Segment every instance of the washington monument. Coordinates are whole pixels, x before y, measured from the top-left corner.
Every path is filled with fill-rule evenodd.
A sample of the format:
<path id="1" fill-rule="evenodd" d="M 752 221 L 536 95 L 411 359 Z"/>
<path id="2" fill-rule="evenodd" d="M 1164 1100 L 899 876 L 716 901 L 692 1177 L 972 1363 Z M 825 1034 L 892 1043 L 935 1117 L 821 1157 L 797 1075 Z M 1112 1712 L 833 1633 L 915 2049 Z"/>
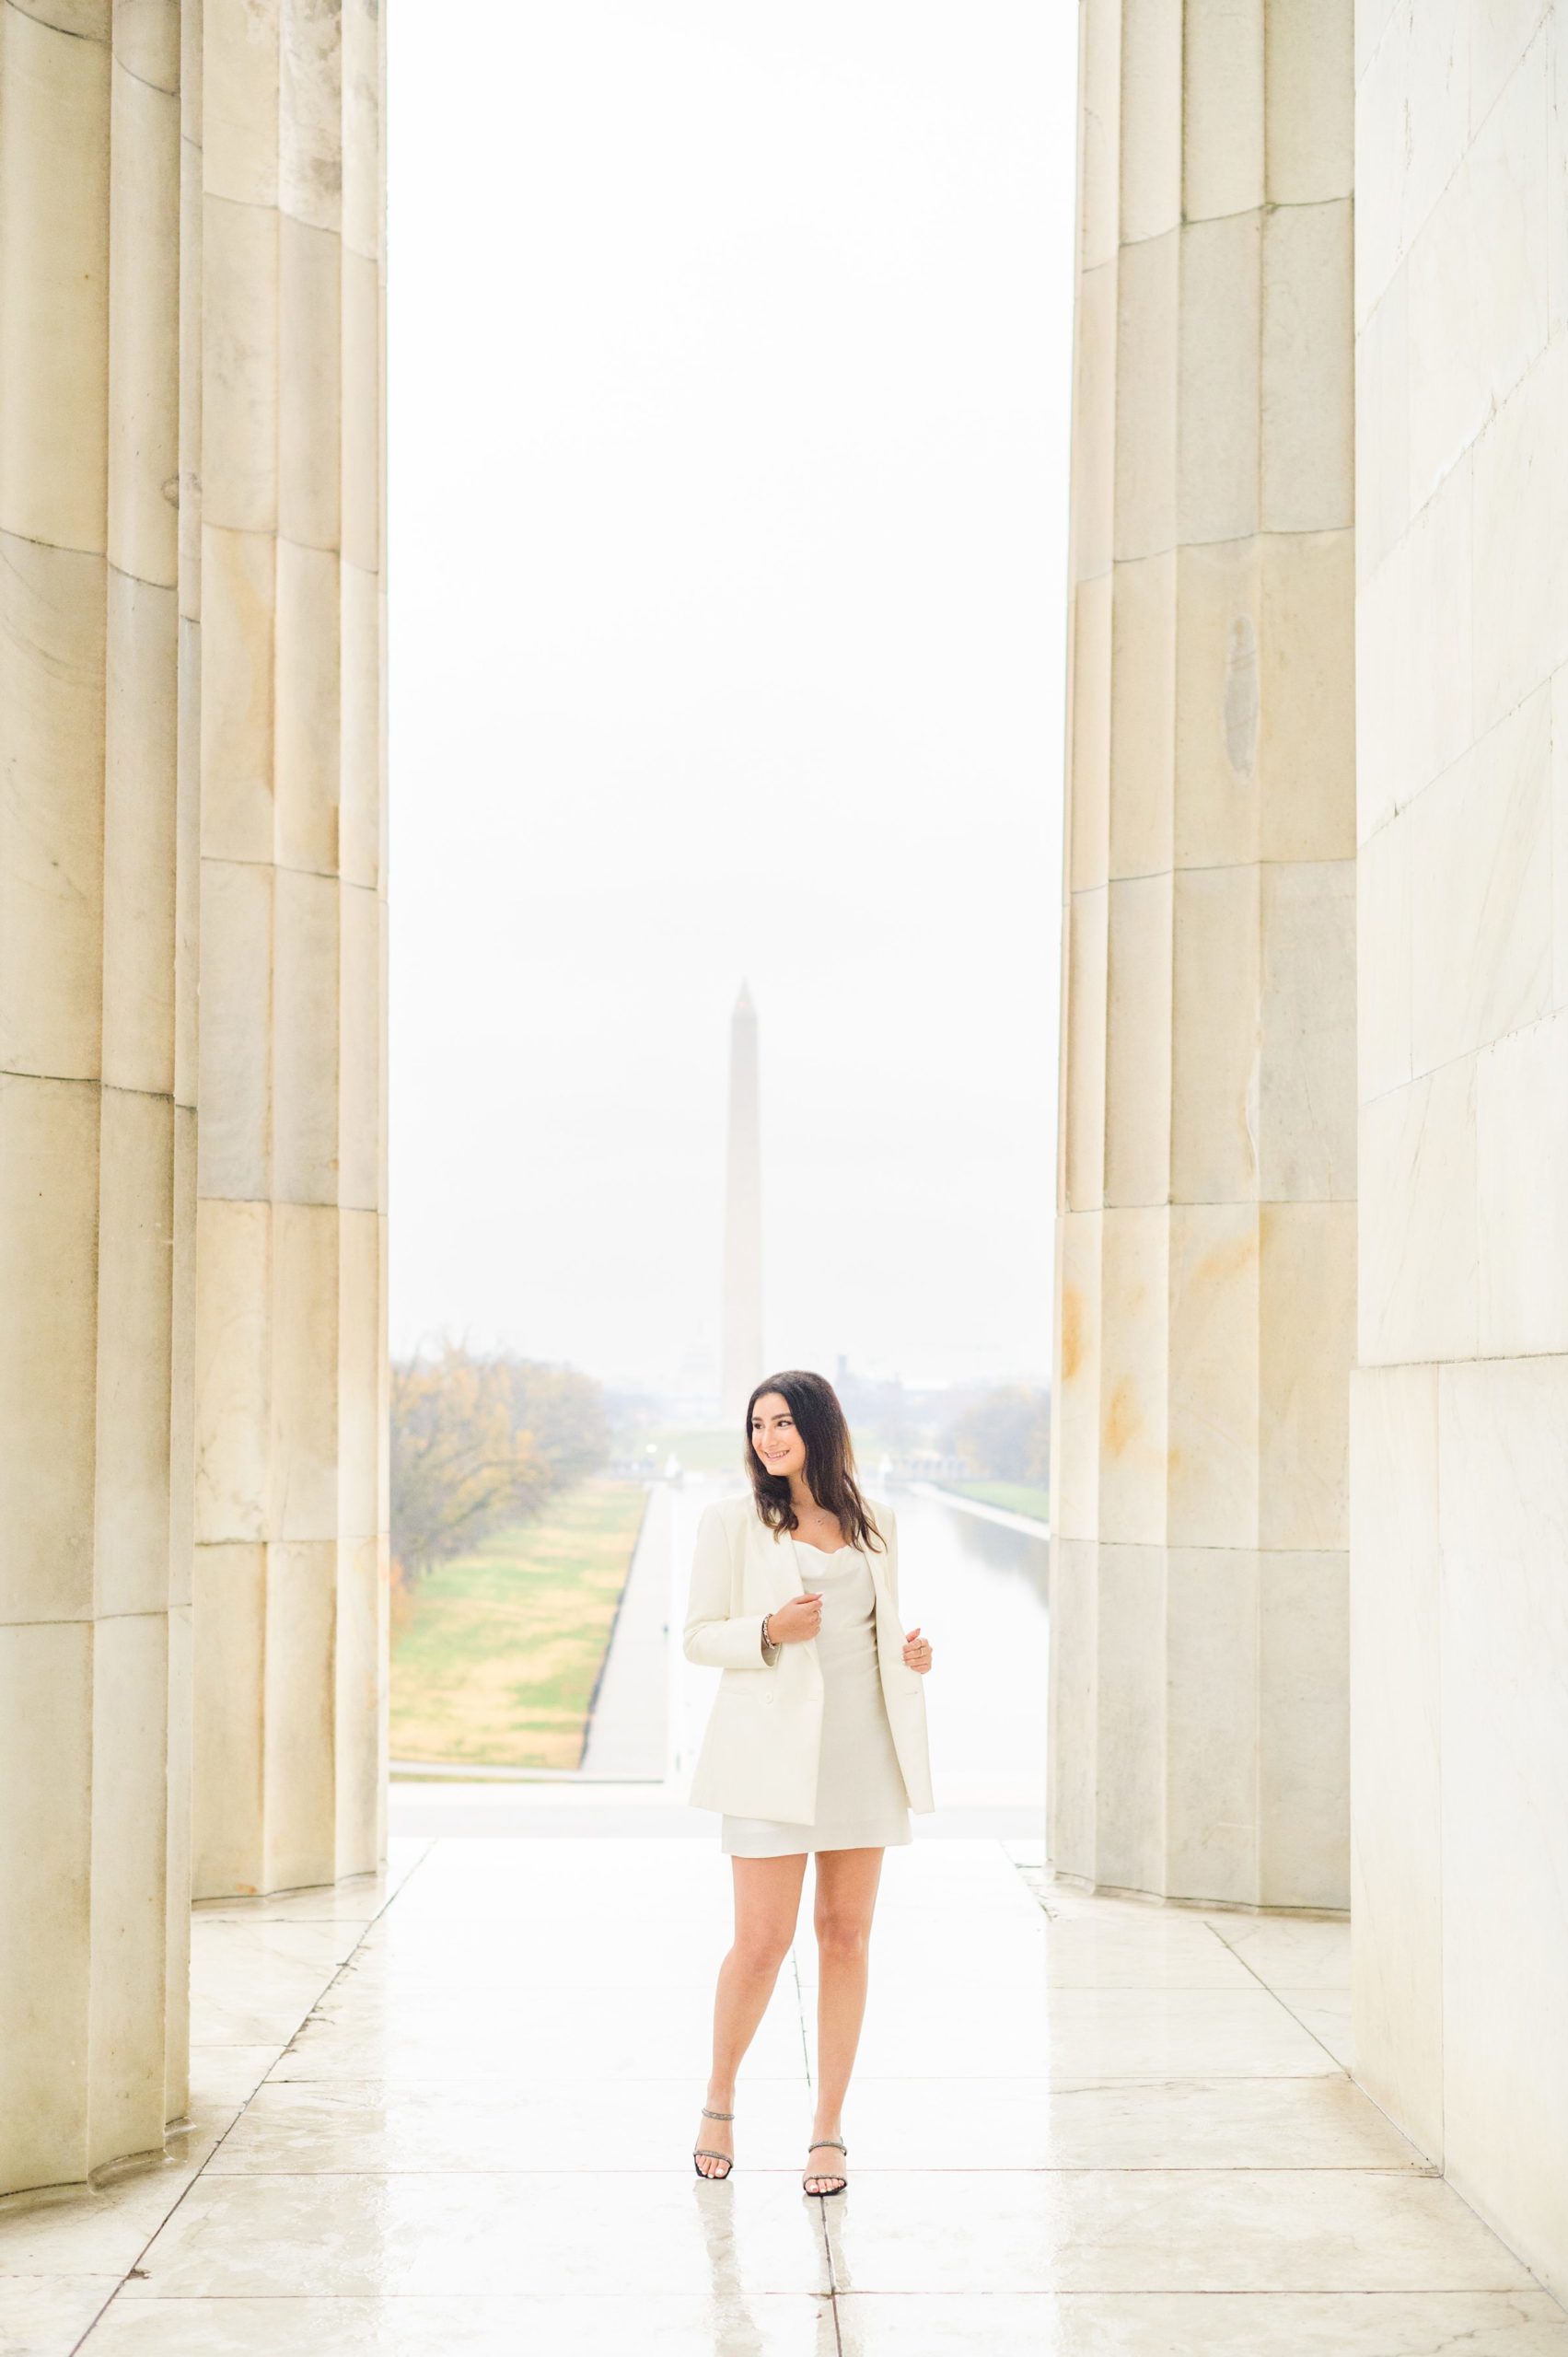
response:
<path id="1" fill-rule="evenodd" d="M 751 1390 L 766 1371 L 762 1353 L 761 1181 L 758 1035 L 756 1013 L 748 987 L 743 983 L 733 1012 L 730 1051 L 720 1409 L 726 1420 L 742 1420 Z"/>

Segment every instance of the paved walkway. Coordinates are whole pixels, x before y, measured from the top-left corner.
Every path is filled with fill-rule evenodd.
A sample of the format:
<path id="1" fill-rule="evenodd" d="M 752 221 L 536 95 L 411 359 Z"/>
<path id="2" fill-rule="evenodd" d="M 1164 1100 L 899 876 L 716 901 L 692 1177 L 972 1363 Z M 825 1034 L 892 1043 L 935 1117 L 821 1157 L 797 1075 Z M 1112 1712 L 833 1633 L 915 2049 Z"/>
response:
<path id="1" fill-rule="evenodd" d="M 1346 1931 L 1337 1922 L 1166 1912 L 1032 1887 L 1026 1854 L 994 1840 L 927 1840 L 889 1856 L 877 1934 L 872 2009 L 847 2121 L 851 2191 L 825 2206 L 797 2189 L 810 2114 L 810 1934 L 782 1979 L 741 2085 L 738 2170 L 727 2186 L 698 2181 L 686 2156 L 704 2073 L 710 1977 L 727 1933 L 726 1873 L 711 1842 L 587 1836 L 404 1842 L 389 1880 L 198 1913 L 197 2109 L 186 2154 L 104 2192 L 0 2208 L 0 2348 L 17 2357 L 1568 2357 L 1568 2320 L 1342 2072 Z"/>

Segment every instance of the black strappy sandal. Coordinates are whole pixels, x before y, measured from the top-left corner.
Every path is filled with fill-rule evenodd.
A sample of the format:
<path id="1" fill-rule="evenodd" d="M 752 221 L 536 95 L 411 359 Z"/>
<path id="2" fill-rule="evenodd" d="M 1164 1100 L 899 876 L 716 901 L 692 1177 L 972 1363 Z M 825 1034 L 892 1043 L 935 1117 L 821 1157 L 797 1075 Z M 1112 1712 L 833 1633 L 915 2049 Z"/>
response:
<path id="1" fill-rule="evenodd" d="M 837 2176 L 836 2180 L 815 2186 L 808 2181 L 813 2177 L 832 2177 L 833 2172 L 813 2172 L 808 2169 L 802 2180 L 803 2190 L 816 2198 L 826 2198 L 844 2192 L 848 2179 L 842 2176 Z M 830 2148 L 838 2149 L 847 2156 L 847 2146 L 839 2139 L 815 2140 L 809 2150 Z"/>
<path id="2" fill-rule="evenodd" d="M 711 2148 L 694 2148 L 693 2162 L 696 2174 L 709 2182 L 721 2183 L 726 2181 L 734 2165 L 733 2155 L 716 2151 Z M 722 2121 L 732 2121 L 735 2116 L 732 2112 L 716 2111 L 703 2106 L 702 2116 Z M 700 2160 L 704 2157 L 723 2161 L 726 2165 L 722 2171 L 703 2172 L 699 2165 Z"/>

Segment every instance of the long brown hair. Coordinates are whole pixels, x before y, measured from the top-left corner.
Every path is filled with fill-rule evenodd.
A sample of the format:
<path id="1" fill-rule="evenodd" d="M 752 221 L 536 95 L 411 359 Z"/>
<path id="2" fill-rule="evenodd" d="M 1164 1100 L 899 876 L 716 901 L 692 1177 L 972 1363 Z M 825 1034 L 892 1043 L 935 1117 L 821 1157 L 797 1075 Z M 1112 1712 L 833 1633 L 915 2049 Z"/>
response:
<path id="1" fill-rule="evenodd" d="M 820 1374 L 791 1369 L 767 1377 L 753 1390 L 745 1414 L 745 1452 L 759 1515 L 772 1531 L 792 1531 L 798 1526 L 787 1478 L 768 1473 L 752 1443 L 752 1418 L 758 1400 L 770 1394 L 784 1396 L 806 1450 L 806 1478 L 819 1504 L 836 1516 L 850 1544 L 885 1550 L 885 1544 L 858 1486 L 853 1443 L 842 1405 L 831 1385 Z"/>

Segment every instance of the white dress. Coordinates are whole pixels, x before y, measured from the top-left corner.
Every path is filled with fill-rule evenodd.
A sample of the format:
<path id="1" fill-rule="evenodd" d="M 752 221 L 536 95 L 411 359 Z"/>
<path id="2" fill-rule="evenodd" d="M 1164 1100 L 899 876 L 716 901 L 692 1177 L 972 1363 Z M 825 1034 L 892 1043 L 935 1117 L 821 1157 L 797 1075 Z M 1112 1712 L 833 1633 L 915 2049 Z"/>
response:
<path id="1" fill-rule="evenodd" d="M 796 1538 L 796 1548 L 816 1559 L 811 1571 L 822 1594 L 821 1625 L 816 1643 L 824 1688 L 816 1819 L 810 1826 L 726 1815 L 722 1819 L 722 1853 L 748 1857 L 773 1857 L 821 1851 L 903 1845 L 912 1840 L 907 1795 L 883 1699 L 877 1655 L 873 1573 L 866 1557 L 857 1547 L 844 1547 L 829 1553 Z"/>

